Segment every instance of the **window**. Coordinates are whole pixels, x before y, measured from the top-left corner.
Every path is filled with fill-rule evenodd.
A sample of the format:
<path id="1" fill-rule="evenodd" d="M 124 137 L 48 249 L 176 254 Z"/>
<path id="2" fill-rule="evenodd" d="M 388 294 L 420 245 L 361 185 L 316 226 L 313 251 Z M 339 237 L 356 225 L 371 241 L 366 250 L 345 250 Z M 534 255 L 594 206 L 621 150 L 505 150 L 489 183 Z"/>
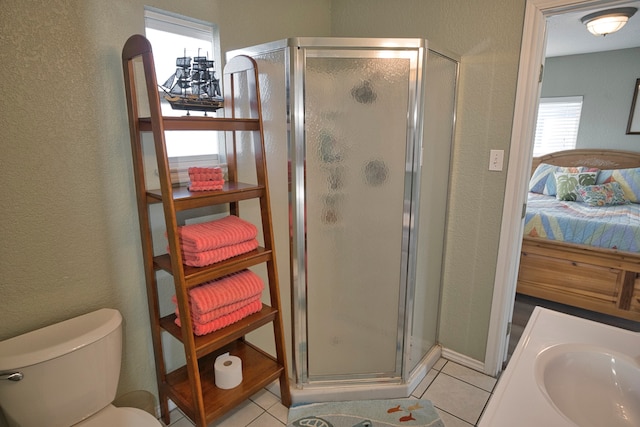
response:
<path id="1" fill-rule="evenodd" d="M 576 145 L 580 120 L 583 97 L 581 96 L 570 97 L 540 98 L 534 144 L 533 156 L 539 156 L 557 151 L 564 150 L 574 149 Z"/>
<path id="2" fill-rule="evenodd" d="M 217 78 L 220 78 L 219 43 L 219 38 L 216 25 L 210 23 L 176 15 L 171 13 L 152 8 L 145 8 L 145 34 L 152 46 L 156 71 L 157 83 L 162 84 L 176 73 L 176 63 L 178 57 L 189 57 L 204 56 L 213 60 Z M 181 169 L 196 165 L 201 166 L 210 165 L 218 161 L 218 132 L 194 131 L 172 131 L 165 134 L 168 155 L 177 169 Z M 161 93 L 161 106 L 162 114 L 166 116 L 179 116 L 187 113 L 183 110 L 173 110 L 168 102 L 164 98 L 164 93 Z M 205 113 L 199 112 L 190 112 L 194 115 Z"/>

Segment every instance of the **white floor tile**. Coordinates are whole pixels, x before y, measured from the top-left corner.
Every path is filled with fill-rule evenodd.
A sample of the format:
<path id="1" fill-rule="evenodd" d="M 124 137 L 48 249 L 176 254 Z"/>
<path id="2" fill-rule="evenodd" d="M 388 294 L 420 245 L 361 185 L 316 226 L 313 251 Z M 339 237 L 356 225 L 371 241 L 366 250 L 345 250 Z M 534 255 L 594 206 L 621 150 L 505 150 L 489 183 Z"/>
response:
<path id="1" fill-rule="evenodd" d="M 170 411 L 170 422 L 169 426 L 173 427 L 176 426 L 180 427 L 181 425 L 182 424 L 177 424 L 180 420 L 186 419 L 188 423 L 189 421 L 180 410 L 176 408 Z M 192 424 L 184 424 L 183 422 L 182 426 L 188 426 Z"/>
<path id="2" fill-rule="evenodd" d="M 272 393 L 265 389 L 262 389 L 261 391 L 251 396 L 251 400 L 262 408 L 266 410 L 270 408 L 275 404 L 280 402 L 279 398 Z"/>
<path id="3" fill-rule="evenodd" d="M 473 425 L 466 422 L 454 416 L 447 413 L 442 410 L 438 410 L 439 415 L 443 422 L 446 427 L 473 427 Z"/>
<path id="4" fill-rule="evenodd" d="M 258 418 L 248 425 L 247 427 L 282 427 L 286 425 L 268 413 L 265 412 Z"/>
<path id="5" fill-rule="evenodd" d="M 449 361 L 444 367 L 441 372 L 445 373 L 454 377 L 483 389 L 484 391 L 492 392 L 497 380 L 489 376 L 456 363 Z"/>
<path id="6" fill-rule="evenodd" d="M 250 400 L 247 400 L 234 409 L 217 421 L 209 425 L 209 427 L 245 427 L 247 426 L 261 415 L 264 411 L 262 408 Z"/>
<path id="7" fill-rule="evenodd" d="M 481 414 L 491 393 L 452 377 L 441 372 L 435 379 L 422 398 L 430 399 L 433 405 L 470 423 L 475 424 Z"/>
<path id="8" fill-rule="evenodd" d="M 432 369 L 439 371 L 440 371 L 447 362 L 447 359 L 441 358 L 439 358 L 439 359 L 434 365 Z"/>
<path id="9" fill-rule="evenodd" d="M 281 404 L 283 403 L 278 402 L 270 408 L 269 407 L 268 412 L 284 424 L 286 424 L 288 420 L 288 413 L 289 409 L 285 406 Z"/>
<path id="10" fill-rule="evenodd" d="M 425 392 L 439 372 L 434 369 L 430 369 L 427 374 L 412 393 L 412 397 L 413 396 L 420 399 Z"/>
<path id="11" fill-rule="evenodd" d="M 188 418 L 184 417 L 176 421 L 171 424 L 170 423 L 170 427 L 193 427 L 194 425 Z"/>
<path id="12" fill-rule="evenodd" d="M 275 380 L 275 381 L 265 387 L 266 389 L 272 393 L 280 400 L 281 396 L 280 389 L 280 385 L 279 380 Z"/>

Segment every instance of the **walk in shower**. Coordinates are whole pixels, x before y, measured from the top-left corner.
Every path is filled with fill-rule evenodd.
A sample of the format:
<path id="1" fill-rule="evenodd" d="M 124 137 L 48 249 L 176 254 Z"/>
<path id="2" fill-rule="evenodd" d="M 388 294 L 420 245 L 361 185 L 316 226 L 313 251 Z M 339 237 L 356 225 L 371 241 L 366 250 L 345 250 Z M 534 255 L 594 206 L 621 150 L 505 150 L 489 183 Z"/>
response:
<path id="1" fill-rule="evenodd" d="M 285 323 L 291 323 L 291 339 L 287 346 L 296 390 L 306 401 L 321 400 L 324 393 L 344 392 L 355 399 L 360 388 L 369 397 L 398 397 L 407 395 L 437 358 L 437 328 L 451 148 L 453 133 L 458 62 L 454 56 L 430 49 L 422 39 L 293 38 L 229 52 L 226 58 L 245 53 L 258 61 L 268 167 L 282 301 L 292 300 L 291 313 L 284 313 Z"/>

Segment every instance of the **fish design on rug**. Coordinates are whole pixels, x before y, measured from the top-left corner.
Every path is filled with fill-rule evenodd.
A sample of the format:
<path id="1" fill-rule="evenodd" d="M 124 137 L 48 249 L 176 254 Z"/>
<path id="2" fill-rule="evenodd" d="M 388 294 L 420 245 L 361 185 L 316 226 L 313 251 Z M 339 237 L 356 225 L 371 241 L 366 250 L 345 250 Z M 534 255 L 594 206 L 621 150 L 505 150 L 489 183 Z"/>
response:
<path id="1" fill-rule="evenodd" d="M 412 415 L 412 413 L 409 414 L 409 415 L 401 417 L 399 420 L 401 422 L 405 422 L 413 420 L 415 420 L 415 419 Z"/>
<path id="2" fill-rule="evenodd" d="M 324 419 L 312 416 L 313 417 L 307 417 L 296 421 L 292 424 L 297 427 L 333 427 L 333 425 Z"/>
<path id="3" fill-rule="evenodd" d="M 313 416 L 294 421 L 293 425 L 297 427 L 333 427 L 333 425 L 327 421 L 323 419 L 318 417 Z M 352 426 L 355 427 L 373 427 L 372 421 L 368 420 L 364 420 Z"/>
<path id="4" fill-rule="evenodd" d="M 424 407 L 419 404 L 421 403 L 417 402 L 416 404 L 408 406 L 407 410 L 411 412 L 412 411 L 419 409 L 423 409 Z"/>
<path id="5" fill-rule="evenodd" d="M 398 405 L 395 407 L 393 407 L 387 410 L 387 413 L 392 413 L 402 411 L 401 406 L 402 405 Z"/>

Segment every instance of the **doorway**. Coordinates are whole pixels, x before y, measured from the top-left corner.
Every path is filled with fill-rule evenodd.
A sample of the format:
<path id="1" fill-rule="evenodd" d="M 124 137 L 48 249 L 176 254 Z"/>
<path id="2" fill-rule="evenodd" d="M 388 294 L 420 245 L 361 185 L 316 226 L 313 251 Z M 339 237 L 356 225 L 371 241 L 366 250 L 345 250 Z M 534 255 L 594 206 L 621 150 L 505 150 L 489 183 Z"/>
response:
<path id="1" fill-rule="evenodd" d="M 582 11 L 605 7 L 614 7 L 628 2 L 617 0 L 587 0 L 576 3 L 570 0 L 528 0 L 525 6 L 525 13 L 518 80 L 510 151 L 497 265 L 487 347 L 485 355 L 485 373 L 489 375 L 497 375 L 501 370 L 508 351 L 509 335 L 509 325 L 512 319 L 522 237 L 522 214 L 526 200 L 526 191 L 532 159 L 532 147 L 535 128 L 536 111 L 540 93 L 539 77 L 544 60 L 546 41 L 546 24 L 549 17 L 569 12 Z"/>

